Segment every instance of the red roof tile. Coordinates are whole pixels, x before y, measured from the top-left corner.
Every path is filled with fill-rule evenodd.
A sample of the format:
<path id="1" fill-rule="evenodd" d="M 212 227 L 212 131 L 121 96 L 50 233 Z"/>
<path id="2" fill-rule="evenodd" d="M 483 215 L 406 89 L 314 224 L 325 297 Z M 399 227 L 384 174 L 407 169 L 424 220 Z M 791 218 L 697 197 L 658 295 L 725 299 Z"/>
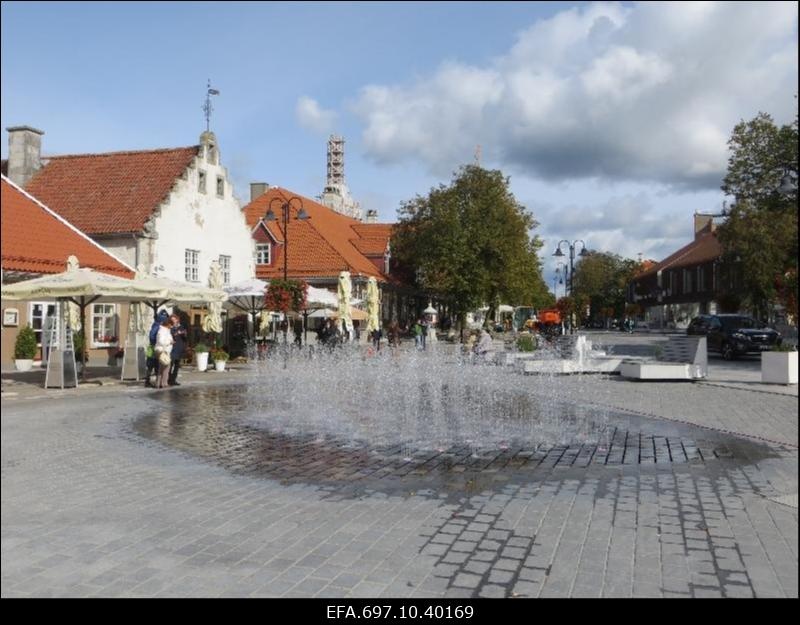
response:
<path id="1" fill-rule="evenodd" d="M 199 146 L 170 149 L 45 157 L 46 165 L 33 176 L 25 187 L 29 192 L 84 232 L 94 234 L 140 232 L 156 208 L 166 199 L 176 180 L 186 169 L 198 153 Z"/>
<path id="2" fill-rule="evenodd" d="M 2 235 L 2 267 L 4 271 L 15 271 L 42 274 L 60 273 L 65 271 L 67 256 L 74 255 L 78 258 L 80 266 L 127 278 L 134 278 L 133 270 L 34 198 L 4 177 L 2 177 L 2 209 L 0 216 Z"/>
<path id="3" fill-rule="evenodd" d="M 391 224 L 364 224 L 352 218 L 342 215 L 315 201 L 301 196 L 303 207 L 311 218 L 303 221 L 295 219 L 299 206 L 296 201 L 291 204 L 291 219 L 288 229 L 289 246 L 288 274 L 295 278 L 306 277 L 336 277 L 342 271 L 349 271 L 353 274 L 376 278 L 383 281 L 388 280 L 365 255 L 380 247 L 379 240 L 382 232 L 390 232 Z M 279 205 L 296 194 L 275 186 L 243 208 L 247 222 L 252 229 L 259 223 L 273 201 L 273 211 L 279 214 Z M 277 245 L 271 265 L 256 265 L 256 275 L 260 278 L 280 277 L 283 273 L 283 245 Z M 277 241 L 284 242 L 283 223 L 279 220 L 265 224 Z M 369 239 L 361 243 L 360 231 L 369 233 Z M 379 253 L 382 254 L 388 240 L 387 234 Z M 381 226 L 383 229 L 373 228 L 369 226 Z"/>
<path id="4" fill-rule="evenodd" d="M 669 269 L 692 266 L 716 259 L 722 254 L 722 247 L 717 238 L 716 232 L 707 230 L 699 232 L 696 239 L 672 254 L 665 259 L 655 264 L 635 277 L 639 278 Z"/>

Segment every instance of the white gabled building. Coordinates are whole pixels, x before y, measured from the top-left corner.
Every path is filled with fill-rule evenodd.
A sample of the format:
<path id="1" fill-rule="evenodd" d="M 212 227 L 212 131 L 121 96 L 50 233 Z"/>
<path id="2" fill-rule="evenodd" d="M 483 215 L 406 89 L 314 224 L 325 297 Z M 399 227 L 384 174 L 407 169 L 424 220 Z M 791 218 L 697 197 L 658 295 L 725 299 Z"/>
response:
<path id="1" fill-rule="evenodd" d="M 9 128 L 9 176 L 63 217 L 131 266 L 143 265 L 148 272 L 174 279 L 206 284 L 212 260 L 220 262 L 226 282 L 231 284 L 253 278 L 255 273 L 253 240 L 226 169 L 221 163 L 219 148 L 213 132 L 202 132 L 198 145 L 180 148 L 42 157 L 40 153 L 42 131 L 24 126 Z"/>

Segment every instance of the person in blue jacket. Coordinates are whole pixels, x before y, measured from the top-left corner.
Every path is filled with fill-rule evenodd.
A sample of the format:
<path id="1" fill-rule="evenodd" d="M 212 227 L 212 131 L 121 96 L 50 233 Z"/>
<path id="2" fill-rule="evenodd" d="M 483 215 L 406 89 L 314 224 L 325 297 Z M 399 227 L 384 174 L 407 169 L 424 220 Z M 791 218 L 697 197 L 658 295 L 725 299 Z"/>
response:
<path id="1" fill-rule="evenodd" d="M 149 332 L 149 343 L 150 347 L 146 361 L 145 387 L 156 387 L 151 381 L 151 376 L 158 371 L 158 362 L 157 355 L 153 352 L 158 331 L 162 323 L 170 317 L 167 311 L 163 309 L 154 315 L 154 320 Z"/>

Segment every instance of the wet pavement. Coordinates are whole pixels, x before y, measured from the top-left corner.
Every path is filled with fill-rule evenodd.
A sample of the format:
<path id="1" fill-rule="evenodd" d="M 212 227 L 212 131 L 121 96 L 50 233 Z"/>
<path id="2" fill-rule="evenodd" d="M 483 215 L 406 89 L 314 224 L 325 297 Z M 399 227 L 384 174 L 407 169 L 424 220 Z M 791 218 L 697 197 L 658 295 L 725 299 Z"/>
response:
<path id="1" fill-rule="evenodd" d="M 734 597 L 797 596 L 797 507 L 780 503 L 797 491 L 797 407 L 784 396 L 695 385 L 659 385 L 657 402 L 651 385 L 621 384 L 613 396 L 621 408 L 609 410 L 600 443 L 540 444 L 517 441 L 495 448 L 466 445 L 430 449 L 373 445 L 316 432 L 292 433 L 250 420 L 235 406 L 241 380 L 219 376 L 199 384 L 188 376 L 186 385 L 158 393 L 122 386 L 93 393 L 4 401 L 2 421 L 2 596 L 565 597 Z M 731 434 L 721 423 L 744 431 Z"/>

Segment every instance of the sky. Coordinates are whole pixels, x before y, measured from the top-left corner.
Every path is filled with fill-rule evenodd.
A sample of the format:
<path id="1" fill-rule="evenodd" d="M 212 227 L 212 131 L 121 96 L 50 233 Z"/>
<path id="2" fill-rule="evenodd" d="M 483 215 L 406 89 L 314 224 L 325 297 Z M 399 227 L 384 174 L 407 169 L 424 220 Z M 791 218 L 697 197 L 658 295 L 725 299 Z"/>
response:
<path id="1" fill-rule="evenodd" d="M 719 212 L 725 199 L 719 189 L 728 159 L 727 141 L 735 124 L 767 111 L 780 124 L 791 123 L 797 115 L 798 71 L 798 2 L 579 3 L 558 2 L 11 2 L 1 4 L 0 117 L 1 126 L 29 125 L 43 130 L 43 155 L 180 147 L 195 144 L 205 127 L 204 104 L 208 82 L 221 93 L 212 97 L 211 127 L 238 197 L 247 203 L 250 182 L 267 182 L 315 198 L 325 185 L 327 137 L 333 132 L 345 137 L 345 176 L 351 193 L 364 209 L 376 209 L 381 222 L 396 221 L 399 204 L 450 180 L 461 165 L 474 163 L 479 145 L 480 165 L 507 173 L 515 197 L 537 220 L 546 280 L 552 290 L 556 261 L 552 254 L 559 241 L 582 242 L 591 250 L 660 260 L 692 239 L 694 212 Z M 8 153 L 7 139 L 1 142 L 3 159 Z"/>

